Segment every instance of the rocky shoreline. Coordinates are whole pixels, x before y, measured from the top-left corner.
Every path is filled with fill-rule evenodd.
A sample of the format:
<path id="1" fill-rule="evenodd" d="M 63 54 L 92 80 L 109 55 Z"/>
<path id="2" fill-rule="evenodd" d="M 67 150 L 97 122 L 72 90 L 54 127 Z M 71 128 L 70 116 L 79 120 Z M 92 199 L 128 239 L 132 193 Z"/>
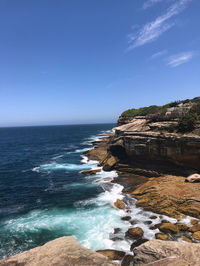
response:
<path id="1" fill-rule="evenodd" d="M 189 168 L 184 169 L 177 164 L 174 169 L 170 169 L 174 175 L 168 173 L 163 166 L 163 161 L 160 169 L 146 166 L 142 167 L 141 162 L 134 164 L 124 155 L 124 146 L 121 139 L 118 127 L 113 134 L 100 141 L 92 143 L 95 148 L 84 153 L 90 159 L 99 160 L 99 166 L 102 166 L 104 171 L 117 170 L 118 176 L 112 182 L 117 183 L 123 186 L 123 191 L 124 196 L 123 200 L 118 199 L 114 204 L 116 208 L 125 210 L 127 216 L 121 217 L 123 221 L 130 223 L 130 227 L 124 237 L 130 240 L 130 251 L 135 253 L 124 256 L 129 256 L 129 262 L 121 265 L 130 265 L 134 255 L 137 262 L 137 248 L 153 240 L 144 237 L 144 232 L 142 228 L 137 225 L 137 220 L 134 221 L 131 216 L 131 207 L 142 209 L 143 211 L 152 212 L 151 216 L 147 217 L 146 224 L 150 230 L 155 233 L 153 239 L 157 239 L 162 240 L 162 244 L 167 243 L 171 240 L 173 244 L 185 242 L 190 243 L 200 243 L 200 183 L 195 183 L 185 182 L 185 177 L 189 174 L 194 173 L 195 169 Z M 114 251 L 110 250 L 100 252 L 112 259 Z M 199 138 L 195 138 L 197 143 L 199 143 Z M 172 165 L 170 161 L 165 166 Z M 115 228 L 114 231 L 117 232 L 120 228 Z M 135 261 L 135 265 L 146 265 L 144 264 L 137 264 Z M 118 233 L 115 240 L 118 241 Z M 185 176 L 179 174 L 184 172 Z M 174 173 L 180 173 L 176 176 Z"/>

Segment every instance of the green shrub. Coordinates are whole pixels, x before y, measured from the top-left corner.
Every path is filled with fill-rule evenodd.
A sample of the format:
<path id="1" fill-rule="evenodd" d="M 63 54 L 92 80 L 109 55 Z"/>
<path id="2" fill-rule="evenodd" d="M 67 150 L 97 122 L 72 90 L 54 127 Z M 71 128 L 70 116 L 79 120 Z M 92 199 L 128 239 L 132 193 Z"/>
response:
<path id="1" fill-rule="evenodd" d="M 190 110 L 190 113 L 196 113 L 199 117 L 200 115 L 200 103 L 196 103 L 198 104 L 194 104 Z"/>
<path id="2" fill-rule="evenodd" d="M 175 101 L 170 103 L 167 105 L 170 107 L 176 107 L 182 102 L 178 101 Z"/>
<path id="3" fill-rule="evenodd" d="M 178 131 L 183 133 L 188 132 L 190 132 L 195 129 L 196 124 L 198 119 L 198 117 L 196 113 L 192 113 L 190 112 L 188 113 L 181 118 L 180 119 L 178 125 Z"/>

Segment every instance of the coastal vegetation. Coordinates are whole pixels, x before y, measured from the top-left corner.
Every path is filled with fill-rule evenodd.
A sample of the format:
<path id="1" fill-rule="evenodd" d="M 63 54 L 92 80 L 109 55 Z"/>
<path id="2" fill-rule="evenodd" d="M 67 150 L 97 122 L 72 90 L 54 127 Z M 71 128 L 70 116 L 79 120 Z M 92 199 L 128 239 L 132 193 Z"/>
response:
<path id="1" fill-rule="evenodd" d="M 176 121 L 178 125 L 172 125 L 174 124 L 169 125 L 168 132 L 175 132 L 184 133 L 193 131 L 196 127 L 200 119 L 200 98 L 197 97 L 191 100 L 187 99 L 182 101 L 175 101 L 161 106 L 153 105 L 146 107 L 128 109 L 121 114 L 119 121 L 121 120 L 130 121 L 134 118 L 139 116 L 143 116 L 152 121 L 152 122 L 167 121 Z"/>

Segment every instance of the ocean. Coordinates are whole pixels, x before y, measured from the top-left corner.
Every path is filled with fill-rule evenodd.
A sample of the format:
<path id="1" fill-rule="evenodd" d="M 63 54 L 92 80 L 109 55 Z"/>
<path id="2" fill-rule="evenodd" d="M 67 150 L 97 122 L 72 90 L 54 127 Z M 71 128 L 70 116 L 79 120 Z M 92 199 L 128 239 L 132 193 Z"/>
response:
<path id="1" fill-rule="evenodd" d="M 1 153 L 0 160 L 0 258 L 4 258 L 43 244 L 49 241 L 62 236 L 71 235 L 75 236 L 80 243 L 85 246 L 94 250 L 113 247 L 114 243 L 110 238 L 115 227 L 124 227 L 124 222 L 120 221 L 123 212 L 113 208 L 113 204 L 116 199 L 122 197 L 121 193 L 122 187 L 116 184 L 111 184 L 103 180 L 108 178 L 113 179 L 116 175 L 115 171 L 109 172 L 102 171 L 94 176 L 85 176 L 79 172 L 85 169 L 97 168 L 97 161 L 88 160 L 83 154 L 83 152 L 93 147 L 85 144 L 85 142 L 102 139 L 101 134 L 111 131 L 115 124 L 99 124 L 94 125 L 51 126 L 31 127 L 0 128 L 0 149 Z"/>
<path id="2" fill-rule="evenodd" d="M 121 218 L 128 215 L 135 226 L 142 228 L 146 239 L 154 239 L 158 229 L 151 230 L 150 226 L 160 223 L 162 219 L 175 223 L 176 219 L 146 211 L 135 206 L 136 200 L 122 193 L 123 186 L 111 182 L 117 175 L 116 171 L 105 172 L 98 166 L 98 161 L 90 160 L 82 153 L 93 147 L 85 143 L 103 139 L 102 134 L 111 132 L 115 124 L 100 124 L 95 125 L 54 126 L 32 127 L 0 128 L 0 149 L 1 153 L 0 160 L 0 259 L 4 258 L 41 245 L 56 238 L 64 236 L 73 236 L 84 246 L 93 250 L 104 249 L 113 249 L 122 250 L 129 253 L 132 241 L 124 237 L 125 233 L 131 225 L 129 221 L 122 221 Z M 128 213 L 124 210 L 114 209 L 114 203 L 118 198 L 124 200 L 129 209 Z M 80 171 L 97 168 L 102 170 L 95 175 L 85 176 Z M 185 217 L 181 222 L 188 223 L 191 217 Z M 113 233 L 115 228 L 119 229 L 117 234 Z M 156 215 L 156 219 L 151 219 L 152 215 Z"/>

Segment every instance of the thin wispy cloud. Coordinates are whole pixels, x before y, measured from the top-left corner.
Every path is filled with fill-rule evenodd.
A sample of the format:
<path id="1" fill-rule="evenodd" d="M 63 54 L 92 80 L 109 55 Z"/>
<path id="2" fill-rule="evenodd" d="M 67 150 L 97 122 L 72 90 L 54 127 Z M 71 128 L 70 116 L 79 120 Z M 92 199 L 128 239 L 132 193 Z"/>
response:
<path id="1" fill-rule="evenodd" d="M 163 56 L 167 54 L 167 50 L 163 50 L 161 51 L 160 51 L 156 53 L 151 56 L 151 59 L 155 59 Z"/>
<path id="2" fill-rule="evenodd" d="M 144 45 L 147 43 L 155 41 L 157 39 L 165 32 L 175 25 L 175 24 L 171 19 L 175 16 L 177 15 L 185 9 L 191 0 L 179 0 L 168 8 L 166 12 L 162 15 L 156 18 L 155 20 L 144 25 L 136 34 L 132 33 L 128 35 L 128 40 L 129 44 L 128 51 L 140 46 Z"/>
<path id="3" fill-rule="evenodd" d="M 180 53 L 176 55 L 172 56 L 169 57 L 167 61 L 169 62 L 167 64 L 172 67 L 176 67 L 185 63 L 191 60 L 194 56 L 194 52 L 189 51 L 191 52 L 186 52 Z"/>
<path id="4" fill-rule="evenodd" d="M 165 1 L 163 0 L 146 0 L 143 5 L 143 9 L 146 9 L 151 7 L 156 4 Z"/>

